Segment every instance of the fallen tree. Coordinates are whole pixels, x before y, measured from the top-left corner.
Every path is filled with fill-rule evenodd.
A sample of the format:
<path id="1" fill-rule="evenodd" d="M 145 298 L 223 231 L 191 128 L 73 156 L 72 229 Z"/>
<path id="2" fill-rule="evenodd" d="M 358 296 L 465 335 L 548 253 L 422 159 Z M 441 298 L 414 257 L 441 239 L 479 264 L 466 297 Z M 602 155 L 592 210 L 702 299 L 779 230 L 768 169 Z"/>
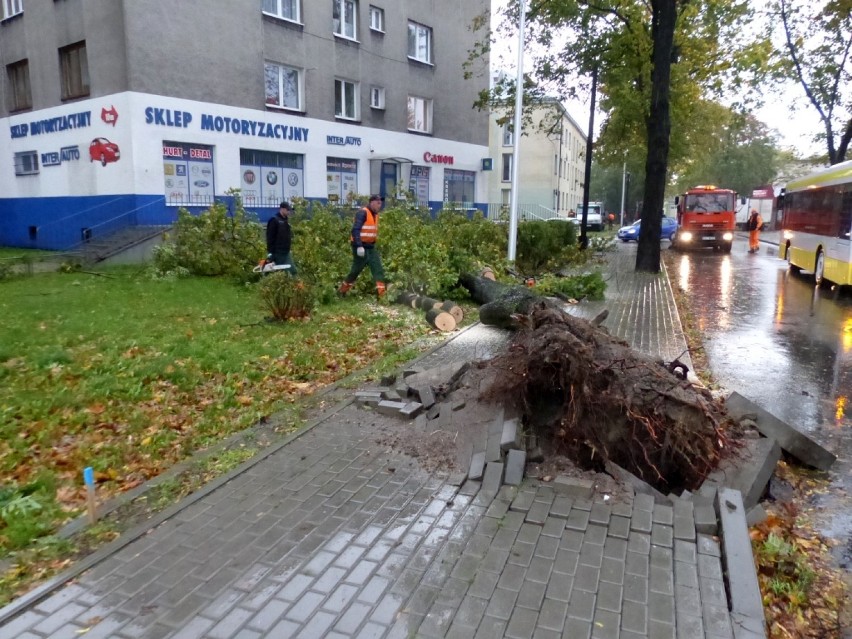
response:
<path id="1" fill-rule="evenodd" d="M 506 285 L 467 275 L 461 281 L 479 303 L 482 322 L 517 329 L 508 351 L 489 364 L 502 369 L 490 391 L 494 398 L 515 397 L 521 403 L 527 426 L 555 452 L 565 454 L 587 467 L 602 471 L 609 460 L 665 492 L 697 488 L 731 445 L 724 408 L 708 392 L 684 380 L 680 362 L 665 363 L 638 352 L 594 323 L 568 314 L 560 308 L 561 303 L 541 297 L 526 287 Z"/>

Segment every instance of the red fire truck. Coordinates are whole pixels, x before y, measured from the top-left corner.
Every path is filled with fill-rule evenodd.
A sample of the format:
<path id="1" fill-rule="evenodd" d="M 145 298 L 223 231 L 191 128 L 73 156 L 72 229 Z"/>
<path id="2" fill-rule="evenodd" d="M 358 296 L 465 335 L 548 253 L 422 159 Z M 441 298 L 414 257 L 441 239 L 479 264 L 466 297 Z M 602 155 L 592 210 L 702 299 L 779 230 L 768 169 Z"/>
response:
<path id="1" fill-rule="evenodd" d="M 678 229 L 672 242 L 672 248 L 709 247 L 726 252 L 731 251 L 736 221 L 736 209 L 737 195 L 734 190 L 719 188 L 714 185 L 700 185 L 690 189 L 683 195 L 676 198 Z"/>

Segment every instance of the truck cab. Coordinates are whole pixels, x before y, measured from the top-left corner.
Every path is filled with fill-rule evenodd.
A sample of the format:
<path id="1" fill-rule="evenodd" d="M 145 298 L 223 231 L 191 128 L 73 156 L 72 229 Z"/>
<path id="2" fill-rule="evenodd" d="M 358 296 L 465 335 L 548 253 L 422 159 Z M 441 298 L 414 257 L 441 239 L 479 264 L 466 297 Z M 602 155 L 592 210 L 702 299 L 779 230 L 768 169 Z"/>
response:
<path id="1" fill-rule="evenodd" d="M 731 251 L 736 223 L 736 214 L 737 194 L 733 190 L 720 188 L 714 185 L 700 185 L 690 189 L 684 194 L 676 198 L 678 229 L 672 242 L 672 248 L 709 247 L 726 252 Z"/>
<path id="2" fill-rule="evenodd" d="M 587 228 L 592 230 L 601 231 L 604 229 L 603 208 L 603 202 L 589 202 L 586 223 Z M 582 221 L 583 209 L 582 203 L 577 208 L 577 219 Z"/>

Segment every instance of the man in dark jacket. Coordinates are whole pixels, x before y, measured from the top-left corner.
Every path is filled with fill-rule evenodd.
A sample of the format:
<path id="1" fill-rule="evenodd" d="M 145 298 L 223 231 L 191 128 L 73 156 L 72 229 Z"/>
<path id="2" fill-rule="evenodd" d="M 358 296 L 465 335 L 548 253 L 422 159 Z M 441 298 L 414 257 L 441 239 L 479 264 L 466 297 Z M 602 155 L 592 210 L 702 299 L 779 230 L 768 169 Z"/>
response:
<path id="1" fill-rule="evenodd" d="M 278 214 L 272 217 L 268 222 L 266 230 L 267 259 L 271 260 L 277 265 L 289 265 L 289 271 L 292 275 L 296 275 L 296 268 L 292 261 L 291 254 L 292 231 L 289 222 L 289 215 L 292 211 L 291 206 L 288 202 L 281 202 Z"/>
<path id="2" fill-rule="evenodd" d="M 385 276 L 380 255 L 376 247 L 379 215 L 384 199 L 378 195 L 372 195 L 369 199 L 368 205 L 356 213 L 354 222 L 350 237 L 350 242 L 353 259 L 351 270 L 337 291 L 341 295 L 345 295 L 353 286 L 358 276 L 365 267 L 369 266 L 376 288 L 377 297 L 381 298 L 386 293 Z"/>

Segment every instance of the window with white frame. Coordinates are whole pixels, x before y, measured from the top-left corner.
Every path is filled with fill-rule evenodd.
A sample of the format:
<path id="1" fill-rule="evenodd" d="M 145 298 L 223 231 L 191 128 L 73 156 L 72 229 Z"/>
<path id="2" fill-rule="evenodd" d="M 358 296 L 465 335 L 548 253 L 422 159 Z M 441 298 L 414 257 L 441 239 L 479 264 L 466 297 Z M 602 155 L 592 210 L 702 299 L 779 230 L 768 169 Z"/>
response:
<path id="1" fill-rule="evenodd" d="M 59 52 L 61 76 L 61 100 L 88 96 L 90 92 L 86 45 L 85 40 L 77 43 L 60 48 Z"/>
<path id="2" fill-rule="evenodd" d="M 7 75 L 9 90 L 7 94 L 7 105 L 8 111 L 12 112 L 32 108 L 32 102 L 29 75 L 28 61 L 26 59 L 7 65 Z"/>
<path id="3" fill-rule="evenodd" d="M 433 103 L 431 99 L 414 96 L 408 96 L 407 117 L 407 126 L 408 130 L 423 133 L 432 133 L 432 125 Z"/>
<path id="4" fill-rule="evenodd" d="M 293 110 L 302 111 L 304 102 L 303 97 L 304 92 L 303 81 L 303 75 L 300 69 L 269 62 L 264 62 L 265 100 L 267 105 Z"/>
<path id="5" fill-rule="evenodd" d="M 375 31 L 384 32 L 385 29 L 384 24 L 384 9 L 370 5 L 369 9 L 370 23 L 370 29 Z"/>
<path id="6" fill-rule="evenodd" d="M 357 0 L 332 0 L 333 4 L 333 29 L 335 34 L 350 39 L 356 39 L 357 29 L 356 19 L 357 15 Z"/>
<path id="7" fill-rule="evenodd" d="M 381 110 L 385 109 L 385 89 L 382 87 L 372 87 L 370 94 L 370 104 L 371 108 Z"/>
<path id="8" fill-rule="evenodd" d="M 354 120 L 358 118 L 358 85 L 353 82 L 340 79 L 335 79 L 335 116 L 341 118 Z"/>
<path id="9" fill-rule="evenodd" d="M 0 19 L 4 20 L 10 18 L 23 12 L 23 0 L 2 0 L 2 15 Z"/>
<path id="10" fill-rule="evenodd" d="M 432 63 L 432 28 L 412 22 L 408 22 L 408 57 L 421 62 Z"/>
<path id="11" fill-rule="evenodd" d="M 262 12 L 266 14 L 270 15 L 294 22 L 300 22 L 300 0 L 262 0 Z"/>
<path id="12" fill-rule="evenodd" d="M 14 165 L 15 175 L 18 176 L 39 174 L 38 151 L 26 151 L 24 152 L 18 152 L 14 154 Z"/>
<path id="13" fill-rule="evenodd" d="M 502 173 L 501 180 L 504 182 L 510 182 L 512 178 L 512 161 L 513 155 L 509 153 L 503 153 L 502 156 Z"/>
<path id="14" fill-rule="evenodd" d="M 503 125 L 502 132 L 502 146 L 511 146 L 514 144 L 513 139 L 513 125 L 507 122 Z"/>

